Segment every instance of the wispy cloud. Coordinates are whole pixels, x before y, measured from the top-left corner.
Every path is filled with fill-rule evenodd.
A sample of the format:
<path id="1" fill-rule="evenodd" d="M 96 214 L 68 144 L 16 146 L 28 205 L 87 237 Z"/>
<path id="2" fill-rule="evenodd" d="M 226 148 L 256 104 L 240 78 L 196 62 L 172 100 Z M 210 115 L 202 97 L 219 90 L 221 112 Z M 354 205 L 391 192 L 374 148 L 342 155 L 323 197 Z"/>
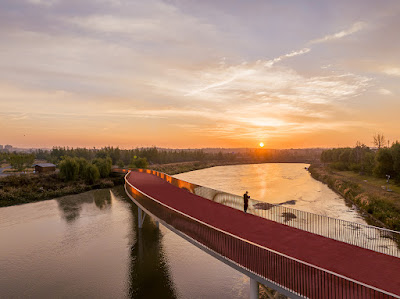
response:
<path id="1" fill-rule="evenodd" d="M 327 35 L 321 38 L 315 39 L 309 42 L 309 44 L 317 44 L 326 42 L 334 40 L 340 39 L 358 32 L 366 27 L 366 24 L 363 22 L 358 22 L 356 23 L 355 23 L 349 28 L 333 34 Z"/>
<path id="2" fill-rule="evenodd" d="M 304 48 L 302 49 L 297 51 L 293 51 L 287 54 L 282 55 L 278 57 L 268 61 L 263 64 L 267 67 L 271 67 L 276 63 L 281 61 L 287 58 L 295 57 L 296 56 L 303 55 L 311 51 L 311 49 L 309 48 Z"/>
<path id="3" fill-rule="evenodd" d="M 245 71 L 237 72 L 233 74 L 228 78 L 224 80 L 210 84 L 201 88 L 188 92 L 185 96 L 191 96 L 204 91 L 215 88 L 219 88 L 234 81 L 253 74 L 253 70 L 249 70 Z M 319 39 L 313 40 L 308 43 L 310 45 L 317 44 L 332 40 L 340 39 L 347 36 L 355 33 L 359 31 L 365 27 L 365 23 L 361 22 L 356 22 L 358 23 L 353 24 L 349 29 L 341 31 L 331 35 L 327 35 Z M 266 61 L 262 64 L 266 67 L 269 68 L 273 67 L 276 63 L 281 62 L 286 59 L 306 54 L 311 51 L 311 47 L 306 47 L 302 49 L 296 50 L 291 52 Z"/>
<path id="4" fill-rule="evenodd" d="M 347 3 L 357 12 L 348 11 L 339 18 L 316 7 L 306 11 L 297 8 L 302 4 L 293 2 L 289 9 L 279 1 L 260 1 L 260 5 L 237 4 L 226 7 L 218 1 L 186 1 L 73 0 L 3 0 L 0 11 L 0 33 L 3 41 L 0 45 L 0 106 L 1 138 L 7 137 L 12 143 L 17 127 L 35 130 L 44 136 L 49 129 L 57 136 L 70 136 L 71 140 L 79 135 L 92 136 L 113 143 L 117 134 L 124 141 L 134 127 L 136 136 L 153 144 L 159 140 L 181 140 L 181 144 L 189 145 L 194 142 L 207 146 L 219 140 L 245 140 L 277 137 L 291 139 L 300 134 L 317 134 L 322 130 L 367 127 L 374 101 L 378 95 L 393 103 L 399 91 L 396 80 L 400 75 L 397 46 L 393 43 L 394 29 L 389 36 L 369 14 L 362 14 L 369 26 L 361 22 L 353 23 L 358 16 L 361 0 Z M 372 43 L 369 38 L 373 34 L 381 36 L 375 44 L 389 49 L 387 57 L 381 58 L 378 50 L 360 60 L 358 53 Z M 357 43 L 338 43 L 353 35 L 359 38 Z M 283 14 L 278 18 L 267 15 L 277 9 Z M 385 19 L 387 32 L 399 21 L 390 23 Z M 358 66 L 372 64 L 374 72 Z M 197 136 L 203 136 L 206 143 L 201 144 Z M 176 135 L 177 129 L 188 138 Z M 322 14 L 326 22 L 320 24 Z M 332 7 L 339 10 L 335 2 Z M 102 135 L 108 129 L 109 135 Z"/>
<path id="5" fill-rule="evenodd" d="M 382 95 L 392 95 L 393 93 L 393 92 L 389 90 L 384 88 L 381 88 L 377 90 L 378 93 Z"/>
<path id="6" fill-rule="evenodd" d="M 383 69 L 383 72 L 388 75 L 395 76 L 400 76 L 400 67 L 387 67 Z"/>
<path id="7" fill-rule="evenodd" d="M 196 89 L 189 92 L 184 95 L 186 96 L 192 96 L 199 93 L 215 88 L 220 88 L 237 80 L 240 80 L 253 75 L 258 71 L 254 68 L 248 68 L 247 63 L 243 63 L 238 67 L 232 67 L 228 69 L 229 74 L 227 79 L 213 83 L 212 83 L 201 88 Z M 291 52 L 287 54 L 282 55 L 274 59 L 263 62 L 263 66 L 267 68 L 271 68 L 275 64 L 285 59 L 305 54 L 310 52 L 311 48 L 305 48 L 300 50 Z M 259 66 L 262 61 L 256 62 L 256 67 L 259 68 Z"/>

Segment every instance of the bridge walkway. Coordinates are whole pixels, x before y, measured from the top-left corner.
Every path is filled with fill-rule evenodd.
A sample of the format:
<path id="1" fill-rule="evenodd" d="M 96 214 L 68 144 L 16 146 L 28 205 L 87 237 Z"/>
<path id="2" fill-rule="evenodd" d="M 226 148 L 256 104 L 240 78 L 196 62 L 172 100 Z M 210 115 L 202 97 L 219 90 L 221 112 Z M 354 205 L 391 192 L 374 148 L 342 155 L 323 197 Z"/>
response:
<path id="1" fill-rule="evenodd" d="M 400 259 L 395 257 L 376 252 L 314 234 L 262 218 L 216 203 L 174 186 L 156 176 L 141 172 L 134 172 L 128 177 L 128 181 L 137 189 L 172 208 L 180 211 L 210 225 L 252 242 L 297 259 L 358 281 L 400 296 Z"/>

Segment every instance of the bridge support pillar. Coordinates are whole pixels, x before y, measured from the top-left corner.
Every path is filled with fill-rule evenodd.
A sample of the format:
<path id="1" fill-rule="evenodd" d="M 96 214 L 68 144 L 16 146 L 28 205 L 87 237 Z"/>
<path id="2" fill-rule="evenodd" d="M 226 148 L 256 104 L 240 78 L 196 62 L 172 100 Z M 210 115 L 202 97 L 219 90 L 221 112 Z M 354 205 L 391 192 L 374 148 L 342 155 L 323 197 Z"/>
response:
<path id="1" fill-rule="evenodd" d="M 142 228 L 144 220 L 144 219 L 146 215 L 141 209 L 142 208 L 138 207 L 138 228 Z"/>
<path id="2" fill-rule="evenodd" d="M 258 299 L 259 297 L 259 287 L 258 283 L 255 279 L 251 278 L 250 279 L 250 299 Z"/>

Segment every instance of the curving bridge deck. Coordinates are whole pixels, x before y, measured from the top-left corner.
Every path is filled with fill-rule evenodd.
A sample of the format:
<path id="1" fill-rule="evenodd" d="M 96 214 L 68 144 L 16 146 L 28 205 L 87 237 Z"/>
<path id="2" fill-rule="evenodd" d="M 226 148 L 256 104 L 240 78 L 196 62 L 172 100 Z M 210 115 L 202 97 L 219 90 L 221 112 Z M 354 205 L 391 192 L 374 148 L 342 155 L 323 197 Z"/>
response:
<path id="1" fill-rule="evenodd" d="M 181 181 L 173 185 L 171 176 L 152 171 L 155 175 L 148 173 L 135 171 L 127 174 L 125 187 L 128 194 L 141 208 L 168 226 L 173 228 L 217 255 L 220 260 L 225 260 L 237 268 L 241 268 L 252 277 L 262 283 L 266 283 L 291 296 L 313 298 L 400 298 L 400 258 L 338 241 L 240 211 L 191 193 L 189 183 Z"/>

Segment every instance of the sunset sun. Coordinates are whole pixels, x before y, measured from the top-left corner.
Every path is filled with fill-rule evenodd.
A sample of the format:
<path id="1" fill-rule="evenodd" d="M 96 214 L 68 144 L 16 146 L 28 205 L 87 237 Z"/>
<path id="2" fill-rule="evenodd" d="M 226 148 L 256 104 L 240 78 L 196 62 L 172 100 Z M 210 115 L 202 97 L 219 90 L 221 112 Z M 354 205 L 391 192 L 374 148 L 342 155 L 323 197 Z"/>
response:
<path id="1" fill-rule="evenodd" d="M 259 145 L 262 149 L 264 147 L 264 143 L 262 142 L 260 142 Z"/>

